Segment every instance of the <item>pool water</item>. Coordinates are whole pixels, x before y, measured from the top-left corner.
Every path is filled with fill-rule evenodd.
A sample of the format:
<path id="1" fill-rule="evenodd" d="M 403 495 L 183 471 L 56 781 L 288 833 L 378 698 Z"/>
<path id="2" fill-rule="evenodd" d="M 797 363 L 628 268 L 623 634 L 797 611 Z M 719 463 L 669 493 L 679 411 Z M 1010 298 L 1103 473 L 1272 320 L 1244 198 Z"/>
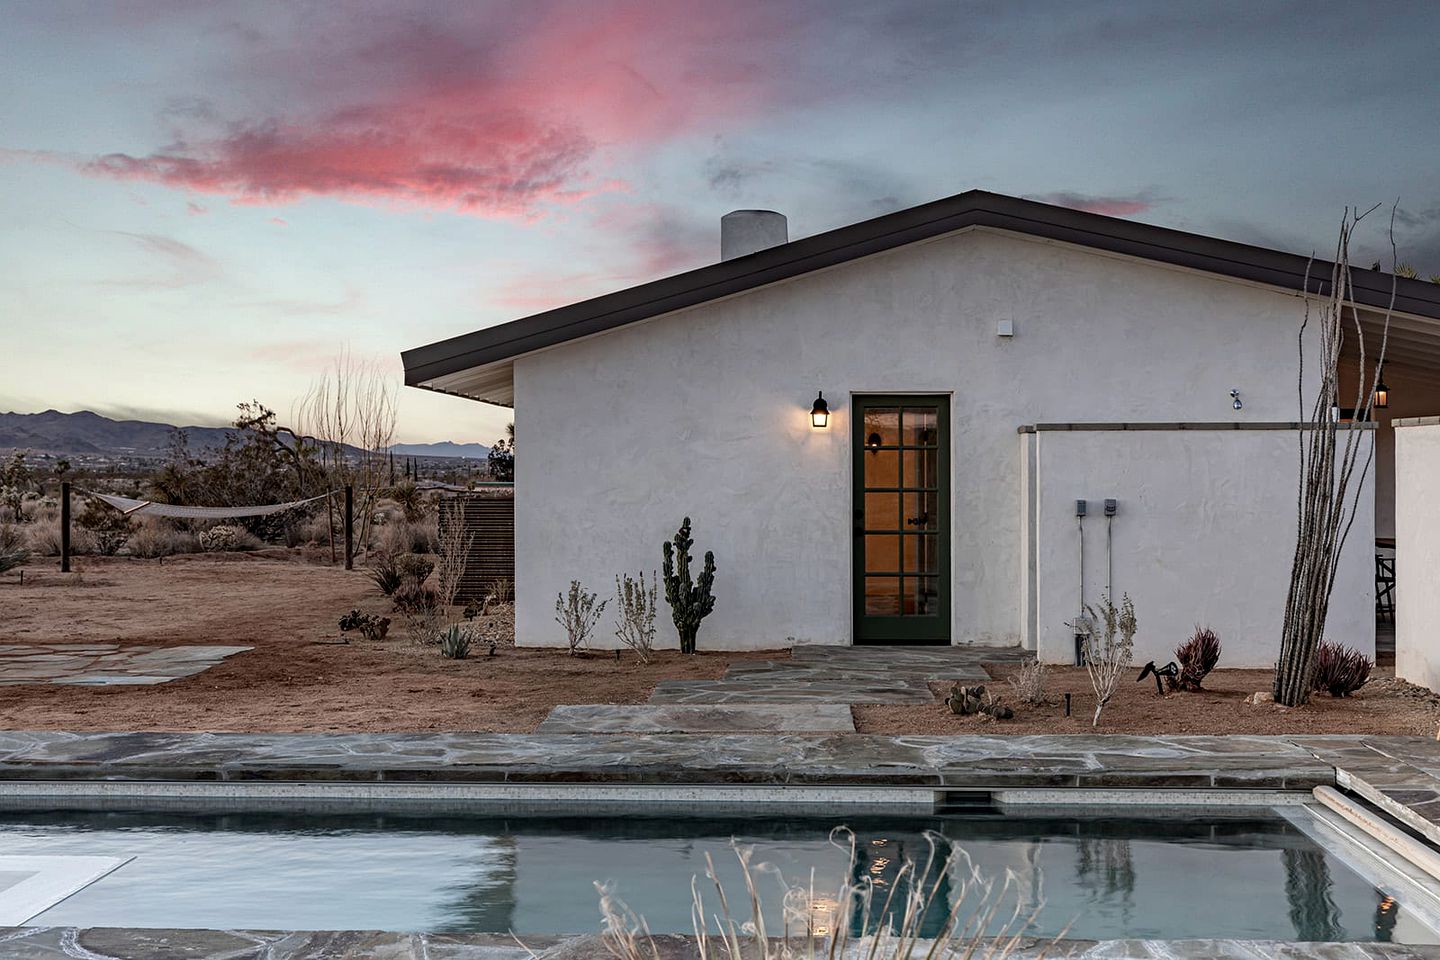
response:
<path id="1" fill-rule="evenodd" d="M 814 876 L 816 892 L 832 893 L 848 875 L 849 854 L 830 843 L 830 829 L 844 823 L 855 831 L 859 853 L 854 869 L 885 886 L 907 858 L 924 861 L 927 830 L 964 849 L 989 877 L 1013 871 L 1025 914 L 1042 903 L 1029 933 L 1087 939 L 1231 937 L 1253 939 L 1435 941 L 1435 937 L 1398 903 L 1284 819 L 1266 812 L 1224 817 L 1017 817 L 988 814 L 924 818 L 867 816 L 829 819 L 700 819 L 666 816 L 508 818 L 402 813 L 222 813 L 53 811 L 0 812 L 0 854 L 134 857 L 127 864 L 30 920 L 37 925 L 245 929 L 372 929 L 406 931 L 562 934 L 593 932 L 600 926 L 595 881 L 606 881 L 657 932 L 691 932 L 690 882 L 712 855 L 733 902 L 745 900 L 732 837 L 795 882 Z M 778 927 L 780 884 L 767 875 L 762 886 L 772 930 Z M 950 910 L 946 902 L 931 909 L 931 928 Z M 955 889 L 942 883 L 941 900 Z"/>

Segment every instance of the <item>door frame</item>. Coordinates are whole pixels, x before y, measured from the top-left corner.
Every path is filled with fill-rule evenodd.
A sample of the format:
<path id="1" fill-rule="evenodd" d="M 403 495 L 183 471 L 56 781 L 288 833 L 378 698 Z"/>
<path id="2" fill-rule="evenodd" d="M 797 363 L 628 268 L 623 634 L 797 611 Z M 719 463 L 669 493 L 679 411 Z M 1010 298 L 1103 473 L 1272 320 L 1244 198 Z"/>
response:
<path id="1" fill-rule="evenodd" d="M 949 645 L 953 643 L 951 611 L 953 590 L 951 579 L 951 519 L 952 475 L 950 418 L 952 393 L 852 393 L 850 414 L 852 534 L 851 539 L 852 645 Z M 939 540 L 937 552 L 937 612 L 934 618 L 902 615 L 884 620 L 865 614 L 864 525 L 864 414 L 866 408 L 888 406 L 904 407 L 908 405 L 934 405 L 937 410 L 937 456 L 938 478 L 936 534 Z"/>

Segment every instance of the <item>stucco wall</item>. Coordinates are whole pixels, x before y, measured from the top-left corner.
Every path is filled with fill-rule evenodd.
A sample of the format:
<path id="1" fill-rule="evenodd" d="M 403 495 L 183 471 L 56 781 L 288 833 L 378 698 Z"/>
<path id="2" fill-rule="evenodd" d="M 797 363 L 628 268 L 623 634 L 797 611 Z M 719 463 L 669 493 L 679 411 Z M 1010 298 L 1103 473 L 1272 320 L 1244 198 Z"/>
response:
<path id="1" fill-rule="evenodd" d="M 701 648 L 772 648 L 792 642 L 849 643 L 851 636 L 851 504 L 849 397 L 855 393 L 938 393 L 952 395 L 952 478 L 953 636 L 956 642 L 1016 643 L 1021 636 L 1022 508 L 1018 425 L 1046 421 L 1269 421 L 1293 419 L 1295 344 L 1301 302 L 1290 294 L 1205 275 L 993 231 L 971 230 L 833 268 L 520 358 L 515 363 L 517 458 L 517 638 L 522 645 L 563 642 L 553 618 L 554 598 L 574 577 L 607 594 L 618 571 L 658 568 L 661 546 L 685 515 L 692 516 L 697 548 L 717 553 L 716 608 L 699 635 Z M 1291 536 L 1288 511 L 1246 532 L 1257 542 Z M 834 413 L 826 431 L 810 428 L 807 413 L 817 389 L 823 389 Z M 999 320 L 1013 321 L 1015 337 L 996 337 Z M 1240 389 L 1245 409 L 1231 410 L 1230 388 Z M 674 629 L 665 622 L 660 637 L 673 646 Z"/>
<path id="2" fill-rule="evenodd" d="M 1440 691 L 1440 588 L 1440 499 L 1435 493 L 1440 476 L 1440 422 L 1430 417 L 1422 421 L 1398 422 L 1395 429 L 1395 513 L 1401 521 L 1396 527 L 1396 676 Z"/>
<path id="3" fill-rule="evenodd" d="M 1113 540 L 1113 598 L 1128 592 L 1137 607 L 1136 662 L 1166 662 L 1198 623 L 1212 627 L 1221 639 L 1223 667 L 1272 667 L 1277 653 L 1294 544 L 1298 431 L 1206 429 L 1122 431 L 1041 429 L 1022 441 L 1033 445 L 1034 587 L 1025 604 L 1034 610 L 1035 640 L 1026 642 L 1047 662 L 1073 662 L 1075 632 L 1066 626 L 1079 613 L 1081 530 L 1085 549 L 1085 602 L 1096 606 L 1107 588 L 1107 522 L 1102 510 L 1105 497 L 1119 501 L 1110 529 Z M 1373 512 L 1361 507 L 1348 537 L 1331 602 L 1328 636 L 1374 655 Z M 1089 501 L 1083 528 L 1077 524 L 1075 500 Z M 1369 503 L 1368 480 L 1360 502 Z M 1361 434 L 1368 445 L 1375 431 Z"/>

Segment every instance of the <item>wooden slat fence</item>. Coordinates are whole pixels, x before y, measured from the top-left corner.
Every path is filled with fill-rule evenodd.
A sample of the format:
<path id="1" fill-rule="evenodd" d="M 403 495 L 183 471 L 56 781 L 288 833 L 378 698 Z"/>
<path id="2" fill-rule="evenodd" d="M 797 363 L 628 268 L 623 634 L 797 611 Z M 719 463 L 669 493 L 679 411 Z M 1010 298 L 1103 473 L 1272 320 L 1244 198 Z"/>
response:
<path id="1" fill-rule="evenodd" d="M 514 582 L 514 499 L 510 496 L 460 494 L 444 498 L 439 502 L 438 520 L 442 538 L 452 523 L 459 519 L 463 526 L 463 535 L 472 539 L 469 554 L 457 597 L 459 603 L 485 599 L 499 579 Z"/>

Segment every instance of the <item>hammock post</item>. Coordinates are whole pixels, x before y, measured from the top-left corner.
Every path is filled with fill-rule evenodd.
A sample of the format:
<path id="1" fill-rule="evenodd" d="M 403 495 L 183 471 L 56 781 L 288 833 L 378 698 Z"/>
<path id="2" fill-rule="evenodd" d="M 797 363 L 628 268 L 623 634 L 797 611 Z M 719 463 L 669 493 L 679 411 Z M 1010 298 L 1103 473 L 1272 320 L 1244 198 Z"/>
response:
<path id="1" fill-rule="evenodd" d="M 345 565 L 345 570 L 353 570 L 354 547 L 353 532 L 353 486 L 346 484 L 344 501 Z"/>
<path id="2" fill-rule="evenodd" d="M 61 533 L 61 573 L 70 573 L 70 560 L 71 538 L 70 522 L 71 512 L 71 488 L 70 481 L 61 481 L 61 515 L 60 519 Z"/>

